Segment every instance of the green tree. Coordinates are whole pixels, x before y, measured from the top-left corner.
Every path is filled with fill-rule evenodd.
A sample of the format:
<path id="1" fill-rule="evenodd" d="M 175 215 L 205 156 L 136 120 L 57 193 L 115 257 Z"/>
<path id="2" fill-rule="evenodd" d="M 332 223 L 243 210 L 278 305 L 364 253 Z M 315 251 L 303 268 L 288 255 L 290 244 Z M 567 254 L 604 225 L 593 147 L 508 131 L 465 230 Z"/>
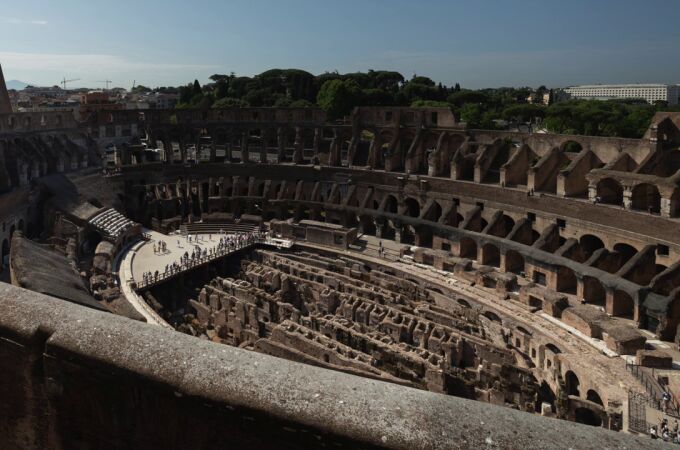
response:
<path id="1" fill-rule="evenodd" d="M 483 120 L 483 110 L 479 104 L 471 103 L 465 103 L 460 110 L 461 120 L 467 124 L 471 128 L 479 128 Z"/>
<path id="2" fill-rule="evenodd" d="M 520 104 L 507 107 L 503 110 L 502 117 L 506 120 L 511 121 L 528 122 L 532 122 L 537 118 L 543 118 L 545 115 L 545 108 L 535 104 Z"/>
<path id="3" fill-rule="evenodd" d="M 299 100 L 292 101 L 289 106 L 295 108 L 308 108 L 313 107 L 316 105 L 315 104 L 307 100 L 303 99 L 297 99 Z"/>
<path id="4" fill-rule="evenodd" d="M 340 118 L 350 113 L 352 109 L 360 104 L 361 91 L 355 80 L 344 80 L 334 79 L 325 82 L 322 86 L 317 96 L 317 104 L 328 113 L 329 118 L 334 119 Z"/>
<path id="5" fill-rule="evenodd" d="M 152 91 L 151 89 L 147 87 L 140 84 L 141 85 L 137 85 L 131 89 L 131 92 L 134 93 L 147 93 Z"/>
<path id="6" fill-rule="evenodd" d="M 369 89 L 362 89 L 362 105 L 367 106 L 390 106 L 394 104 L 394 96 L 388 91 L 382 88 L 373 88 Z"/>
<path id="7" fill-rule="evenodd" d="M 447 102 L 431 100 L 419 100 L 421 99 L 413 101 L 410 106 L 413 107 L 444 107 L 449 108 L 450 104 Z"/>
<path id="8" fill-rule="evenodd" d="M 466 90 L 462 90 L 452 94 L 448 96 L 447 100 L 448 102 L 457 106 L 461 106 L 468 103 L 477 104 L 481 104 L 489 102 L 489 96 L 479 91 Z"/>
<path id="9" fill-rule="evenodd" d="M 197 95 L 202 93 L 203 92 L 200 84 L 198 81 L 199 80 L 194 80 L 193 87 L 193 95 Z"/>
<path id="10" fill-rule="evenodd" d="M 214 95 L 216 99 L 220 99 L 224 98 L 228 96 L 229 88 L 228 82 L 224 79 L 220 79 L 220 80 L 216 82 L 214 93 Z"/>
<path id="11" fill-rule="evenodd" d="M 238 107 L 246 107 L 251 106 L 247 102 L 241 99 L 230 97 L 225 97 L 218 100 L 213 103 L 212 108 L 218 109 Z"/>

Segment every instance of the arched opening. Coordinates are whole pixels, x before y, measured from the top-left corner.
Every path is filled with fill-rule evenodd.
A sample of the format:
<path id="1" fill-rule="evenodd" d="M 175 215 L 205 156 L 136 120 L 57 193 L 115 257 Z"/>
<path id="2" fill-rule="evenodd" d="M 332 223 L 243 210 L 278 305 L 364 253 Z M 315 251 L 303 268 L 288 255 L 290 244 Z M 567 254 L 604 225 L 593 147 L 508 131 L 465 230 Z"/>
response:
<path id="1" fill-rule="evenodd" d="M 579 388 L 580 382 L 577 376 L 573 371 L 570 370 L 565 373 L 565 379 L 567 394 L 578 397 L 580 396 Z"/>
<path id="2" fill-rule="evenodd" d="M 390 213 L 397 214 L 398 210 L 398 203 L 396 198 L 392 195 L 388 195 L 385 202 L 384 209 L 385 212 Z"/>
<path id="3" fill-rule="evenodd" d="M 429 209 L 423 218 L 426 220 L 434 222 L 440 221 L 439 220 L 442 214 L 442 209 L 438 202 L 434 201 L 431 205 Z"/>
<path id="4" fill-rule="evenodd" d="M 516 329 L 522 333 L 528 335 L 528 336 L 532 336 L 532 332 L 523 327 L 518 325 L 517 327 L 516 325 Z"/>
<path id="5" fill-rule="evenodd" d="M 420 206 L 417 200 L 410 198 L 406 198 L 404 202 L 405 208 L 405 214 L 413 218 L 418 218 L 420 214 Z"/>
<path id="6" fill-rule="evenodd" d="M 372 216 L 363 216 L 360 218 L 361 232 L 364 234 L 374 236 L 376 235 L 376 227 Z"/>
<path id="7" fill-rule="evenodd" d="M 28 222 L 27 226 L 26 227 L 26 231 L 25 236 L 29 239 L 33 239 L 31 238 L 35 237 L 36 231 L 34 226 L 32 222 Z"/>
<path id="8" fill-rule="evenodd" d="M 502 320 L 501 319 L 498 315 L 491 311 L 485 311 L 483 314 L 483 316 L 492 321 L 497 322 L 500 324 L 502 324 Z"/>
<path id="9" fill-rule="evenodd" d="M 556 412 L 556 408 L 555 403 L 556 399 L 556 395 L 547 383 L 544 380 L 539 387 L 535 409 L 536 413 L 541 411 L 541 404 L 545 403 L 549 404 L 553 413 Z"/>
<path id="10" fill-rule="evenodd" d="M 0 270 L 1 270 L 8 266 L 9 262 L 10 246 L 8 239 L 4 239 L 2 243 L 1 255 L 0 262 Z"/>
<path id="11" fill-rule="evenodd" d="M 401 234 L 401 243 L 412 245 L 415 244 L 415 231 L 413 227 L 409 225 L 405 225 L 402 227 Z"/>
<path id="12" fill-rule="evenodd" d="M 625 292 L 620 290 L 615 290 L 613 295 L 613 299 L 611 311 L 608 312 L 614 316 L 623 317 L 632 319 L 634 315 L 634 310 L 635 306 L 633 298 Z"/>
<path id="13" fill-rule="evenodd" d="M 549 343 L 545 345 L 545 347 L 555 354 L 559 354 L 561 353 L 561 349 L 558 348 L 555 344 Z"/>
<path id="14" fill-rule="evenodd" d="M 24 220 L 22 219 L 20 219 L 18 225 L 18 229 L 23 233 L 25 231 L 24 226 Z"/>
<path id="15" fill-rule="evenodd" d="M 204 182 L 201 186 L 202 207 L 203 212 L 210 212 L 209 209 L 210 186 L 208 182 Z"/>
<path id="16" fill-rule="evenodd" d="M 515 225 L 515 222 L 510 216 L 504 215 L 502 217 L 502 232 L 500 237 L 506 237 L 513 229 Z"/>
<path id="17" fill-rule="evenodd" d="M 433 236 L 432 229 L 427 226 L 418 226 L 415 231 L 416 231 L 416 238 L 417 236 L 416 244 L 421 247 L 432 248 L 433 242 Z"/>
<path id="18" fill-rule="evenodd" d="M 606 292 L 601 282 L 596 278 L 589 276 L 584 276 L 582 281 L 583 285 L 583 298 L 587 303 L 592 304 L 603 306 L 605 305 L 606 296 Z"/>
<path id="19" fill-rule="evenodd" d="M 476 259 L 477 257 L 477 246 L 476 242 L 472 239 L 467 237 L 462 237 L 459 242 L 459 256 L 463 258 Z"/>
<path id="20" fill-rule="evenodd" d="M 311 217 L 311 211 L 309 207 L 305 205 L 302 205 L 300 209 L 299 216 L 299 220 L 309 220 Z"/>
<path id="21" fill-rule="evenodd" d="M 602 406 L 604 406 L 603 402 L 599 394 L 594 390 L 591 389 L 587 391 L 586 399 L 590 401 L 598 404 Z"/>
<path id="22" fill-rule="evenodd" d="M 635 186 L 632 191 L 631 204 L 632 209 L 644 211 L 656 214 L 660 213 L 660 207 L 661 197 L 658 188 L 654 185 L 646 183 L 642 183 Z"/>
<path id="23" fill-rule="evenodd" d="M 618 253 L 620 257 L 619 262 L 620 266 L 622 266 L 627 262 L 637 253 L 637 249 L 629 244 L 621 243 L 616 243 L 613 248 L 614 252 Z"/>
<path id="24" fill-rule="evenodd" d="M 586 260 L 597 250 L 604 247 L 603 241 L 597 237 L 593 235 L 584 235 L 579 239 L 579 243 L 584 254 Z"/>
<path id="25" fill-rule="evenodd" d="M 571 140 L 565 142 L 562 146 L 562 150 L 567 153 L 579 153 L 583 148 L 581 144 L 575 141 Z"/>
<path id="26" fill-rule="evenodd" d="M 514 273 L 518 275 L 525 271 L 525 261 L 522 255 L 518 252 L 514 250 L 508 250 L 505 255 L 505 271 L 507 272 Z"/>
<path id="27" fill-rule="evenodd" d="M 577 423 L 598 427 L 602 426 L 602 418 L 596 413 L 588 408 L 581 407 L 577 408 L 576 407 L 574 419 Z"/>
<path id="28" fill-rule="evenodd" d="M 597 183 L 597 195 L 601 203 L 616 205 L 622 205 L 623 201 L 623 188 L 619 182 L 611 178 L 604 178 Z"/>
<path id="29" fill-rule="evenodd" d="M 393 228 L 389 222 L 390 221 L 386 221 L 384 225 L 382 227 L 382 232 L 381 237 L 385 239 L 387 239 L 394 240 L 396 235 L 396 231 L 394 227 Z"/>
<path id="30" fill-rule="evenodd" d="M 92 230 L 85 235 L 82 243 L 80 248 L 81 252 L 81 255 L 89 255 L 94 254 L 95 250 L 97 246 L 101 241 L 102 237 L 99 232 Z"/>
<path id="31" fill-rule="evenodd" d="M 457 301 L 458 304 L 463 307 L 468 309 L 472 307 L 471 306 L 470 304 L 467 300 L 460 298 L 458 298 Z"/>
<path id="32" fill-rule="evenodd" d="M 499 249 L 495 245 L 486 243 L 482 248 L 481 264 L 496 267 L 500 267 L 500 253 Z"/>
<path id="33" fill-rule="evenodd" d="M 563 266 L 558 268 L 557 273 L 556 290 L 560 292 L 575 294 L 576 293 L 577 283 L 576 277 L 574 271 L 571 269 Z"/>

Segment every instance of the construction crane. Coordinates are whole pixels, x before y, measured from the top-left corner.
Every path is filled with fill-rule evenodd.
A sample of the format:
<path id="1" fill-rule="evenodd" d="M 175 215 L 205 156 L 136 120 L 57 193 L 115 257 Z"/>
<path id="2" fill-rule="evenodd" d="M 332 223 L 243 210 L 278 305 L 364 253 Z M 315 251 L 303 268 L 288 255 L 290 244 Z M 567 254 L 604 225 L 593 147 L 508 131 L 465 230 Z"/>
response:
<path id="1" fill-rule="evenodd" d="M 68 80 L 64 77 L 62 81 L 60 83 L 63 87 L 64 90 L 66 90 L 66 87 L 67 83 L 74 82 L 74 81 L 78 81 L 81 79 L 70 79 Z"/>
<path id="2" fill-rule="evenodd" d="M 105 83 L 107 92 L 109 89 L 109 84 L 113 82 L 112 81 L 107 79 L 108 80 L 98 80 L 97 82 Z"/>

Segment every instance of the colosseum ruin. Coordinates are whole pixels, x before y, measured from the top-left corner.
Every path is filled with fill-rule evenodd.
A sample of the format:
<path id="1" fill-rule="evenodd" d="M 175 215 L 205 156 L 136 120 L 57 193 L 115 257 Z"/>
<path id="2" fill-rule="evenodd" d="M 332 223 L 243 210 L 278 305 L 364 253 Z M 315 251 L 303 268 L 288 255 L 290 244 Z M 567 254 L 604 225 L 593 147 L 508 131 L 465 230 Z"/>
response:
<path id="1" fill-rule="evenodd" d="M 636 435 L 663 417 L 680 418 L 676 396 L 663 402 L 663 392 L 680 393 L 677 369 L 680 309 L 680 113 L 657 113 L 642 140 L 476 130 L 459 123 L 447 108 L 358 108 L 344 121 L 330 121 L 319 108 L 242 108 L 219 110 L 100 111 L 81 123 L 67 113 L 0 113 L 0 233 L 2 274 L 0 293 L 0 448 L 209 448 L 217 440 L 229 439 L 238 448 L 651 448 L 661 443 Z"/>

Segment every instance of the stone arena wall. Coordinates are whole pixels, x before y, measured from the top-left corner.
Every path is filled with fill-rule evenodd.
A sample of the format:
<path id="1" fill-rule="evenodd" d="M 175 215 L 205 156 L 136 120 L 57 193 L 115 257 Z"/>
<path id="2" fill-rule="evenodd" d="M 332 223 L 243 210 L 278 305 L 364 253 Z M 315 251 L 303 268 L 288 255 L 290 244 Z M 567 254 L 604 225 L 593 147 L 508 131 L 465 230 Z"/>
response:
<path id="1" fill-rule="evenodd" d="M 177 333 L 64 302 L 1 283 L 0 290 L 0 392 L 0 448 L 44 449 L 113 448 L 161 448 L 172 449 L 225 447 L 251 449 L 278 448 L 375 448 L 424 449 L 533 448 L 537 449 L 662 448 L 660 442 L 581 425 L 544 418 L 486 404 L 435 394 L 313 367 L 203 341 Z"/>

